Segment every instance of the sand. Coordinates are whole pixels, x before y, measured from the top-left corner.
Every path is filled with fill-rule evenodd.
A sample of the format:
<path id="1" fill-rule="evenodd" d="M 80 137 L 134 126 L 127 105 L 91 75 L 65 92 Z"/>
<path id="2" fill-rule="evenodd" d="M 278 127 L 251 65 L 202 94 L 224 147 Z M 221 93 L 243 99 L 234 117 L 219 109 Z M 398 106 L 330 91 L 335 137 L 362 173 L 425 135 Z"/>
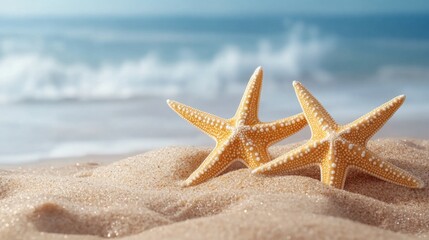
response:
<path id="1" fill-rule="evenodd" d="M 346 182 L 345 191 L 322 185 L 319 180 L 319 170 L 315 168 L 298 171 L 289 175 L 268 177 L 251 175 L 250 170 L 242 167 L 238 164 L 229 168 L 225 174 L 195 187 L 181 188 L 180 184 L 199 164 L 209 154 L 210 148 L 188 147 L 167 147 L 108 164 L 89 163 L 83 164 L 72 164 L 68 162 L 62 166 L 31 166 L 0 170 L 0 239 L 99 239 L 109 237 L 117 237 L 123 239 L 316 239 L 398 239 L 429 238 L 429 188 L 419 189 L 409 189 L 379 180 L 361 172 L 352 171 Z M 384 139 L 369 142 L 369 148 L 396 165 L 409 171 L 422 178 L 427 186 L 429 182 L 429 141 L 424 140 Z M 274 157 L 298 145 L 273 146 L 270 153 Z"/>

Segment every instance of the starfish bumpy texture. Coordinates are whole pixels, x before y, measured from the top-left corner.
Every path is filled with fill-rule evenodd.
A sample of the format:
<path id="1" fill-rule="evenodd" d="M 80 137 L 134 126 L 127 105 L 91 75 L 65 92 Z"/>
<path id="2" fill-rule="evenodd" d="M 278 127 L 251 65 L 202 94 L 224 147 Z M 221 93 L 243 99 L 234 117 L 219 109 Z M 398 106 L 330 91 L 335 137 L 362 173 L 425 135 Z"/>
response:
<path id="1" fill-rule="evenodd" d="M 314 165 L 320 166 L 321 174 L 321 180 L 324 184 L 343 189 L 348 169 L 351 168 L 356 168 L 376 177 L 392 183 L 411 188 L 422 188 L 425 184 L 420 180 L 409 173 L 380 158 L 366 147 L 368 139 L 373 136 L 397 110 L 401 106 L 405 99 L 404 95 L 399 96 L 384 104 L 351 123 L 343 126 L 337 124 L 329 114 L 313 95 L 299 82 L 294 82 L 295 91 L 309 125 L 312 133 L 311 139 L 304 145 L 283 155 L 260 167 L 253 170 L 253 173 L 278 173 L 291 171 Z"/>
<path id="2" fill-rule="evenodd" d="M 271 160 L 268 151 L 269 146 L 295 133 L 300 130 L 306 125 L 306 121 L 302 113 L 283 119 L 268 123 L 260 122 L 258 118 L 258 108 L 263 75 L 262 67 L 258 67 L 250 79 L 234 118 L 224 119 L 195 109 L 175 101 L 167 100 L 168 105 L 179 115 L 204 132 L 216 140 L 216 146 L 202 163 L 188 178 L 182 185 L 185 186 L 196 185 L 218 175 L 232 163 L 237 160 L 242 162 L 248 167 L 253 169 Z"/>

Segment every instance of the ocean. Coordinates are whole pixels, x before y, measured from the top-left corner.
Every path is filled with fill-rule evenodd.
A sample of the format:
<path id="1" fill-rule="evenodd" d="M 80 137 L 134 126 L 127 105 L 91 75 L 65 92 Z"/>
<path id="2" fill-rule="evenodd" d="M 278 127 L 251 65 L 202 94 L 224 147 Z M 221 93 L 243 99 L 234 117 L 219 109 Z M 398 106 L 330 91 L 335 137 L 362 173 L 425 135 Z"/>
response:
<path id="1" fill-rule="evenodd" d="M 429 138 L 429 98 L 429 14 L 411 15 L 380 14 L 375 15 L 272 16 L 172 17 L 70 17 L 0 18 L 0 164 L 26 163 L 42 159 L 84 156 L 90 154 L 120 154 L 134 151 L 138 152 L 169 145 L 214 145 L 211 139 L 192 127 L 169 109 L 164 100 L 170 98 L 226 118 L 233 116 L 249 77 L 257 66 L 264 67 L 264 83 L 261 100 L 260 119 L 266 122 L 301 112 L 291 82 L 298 79 L 314 93 L 340 123 L 350 122 L 401 93 L 407 95 L 407 101 L 376 137 L 404 137 Z M 309 137 L 309 130 L 287 141 L 301 140 Z"/>

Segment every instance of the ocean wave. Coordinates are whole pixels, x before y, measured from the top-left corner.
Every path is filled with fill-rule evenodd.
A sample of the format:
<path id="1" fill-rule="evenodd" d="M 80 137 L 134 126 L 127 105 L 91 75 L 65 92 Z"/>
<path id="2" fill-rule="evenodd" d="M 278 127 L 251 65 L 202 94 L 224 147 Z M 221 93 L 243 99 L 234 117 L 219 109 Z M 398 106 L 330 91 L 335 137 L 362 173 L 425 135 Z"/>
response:
<path id="1" fill-rule="evenodd" d="M 126 60 L 116 64 L 102 63 L 96 66 L 83 63 L 66 63 L 42 51 L 33 52 L 29 51 L 3 51 L 0 60 L 0 102 L 5 103 L 27 100 L 54 100 L 75 99 L 79 100 L 106 99 L 124 99 L 152 95 L 163 96 L 187 93 L 209 97 L 232 92 L 240 91 L 253 69 L 260 65 L 267 69 L 267 77 L 279 84 L 283 82 L 303 77 L 313 78 L 322 81 L 328 81 L 333 78 L 322 66 L 322 62 L 335 46 L 333 39 L 321 36 L 316 30 L 297 23 L 288 33 L 283 44 L 279 47 L 274 47 L 273 43 L 262 39 L 253 51 L 246 51 L 236 46 L 226 46 L 211 58 L 203 59 L 196 57 L 183 57 L 173 62 L 164 60 L 156 52 L 147 54 L 136 60 Z"/>

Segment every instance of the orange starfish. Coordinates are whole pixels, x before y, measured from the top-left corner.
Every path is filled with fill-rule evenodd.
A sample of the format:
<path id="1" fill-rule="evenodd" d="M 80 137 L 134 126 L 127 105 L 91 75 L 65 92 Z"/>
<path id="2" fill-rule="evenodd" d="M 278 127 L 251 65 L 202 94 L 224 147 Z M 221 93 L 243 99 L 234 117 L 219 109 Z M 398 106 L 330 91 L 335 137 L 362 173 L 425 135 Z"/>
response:
<path id="1" fill-rule="evenodd" d="M 177 102 L 167 100 L 168 105 L 183 118 L 216 140 L 216 146 L 208 156 L 197 169 L 188 178 L 183 185 L 185 186 L 196 185 L 218 175 L 232 163 L 237 160 L 241 161 L 248 167 L 253 169 L 271 160 L 267 150 L 269 146 L 295 133 L 303 128 L 307 124 L 302 113 L 276 121 L 267 123 L 260 122 L 258 118 L 258 108 L 263 75 L 262 67 L 258 67 L 250 79 L 237 111 L 234 117 L 230 119 L 224 119 L 195 109 Z"/>
<path id="2" fill-rule="evenodd" d="M 407 172 L 381 159 L 374 153 L 366 148 L 367 141 L 380 129 L 402 104 L 405 99 L 404 95 L 399 96 L 384 104 L 351 123 L 343 126 L 337 124 L 329 114 L 313 95 L 300 83 L 295 81 L 293 84 L 297 96 L 312 132 L 312 137 L 306 144 L 286 154 L 281 156 L 262 166 L 253 170 L 253 173 L 274 173 L 285 172 L 307 167 L 312 165 L 316 165 L 320 166 L 321 174 L 321 180 L 324 184 L 333 186 L 337 188 L 343 188 L 347 173 L 349 168 L 356 168 L 383 180 L 406 187 L 415 188 L 422 188 L 425 184 L 419 179 Z"/>

